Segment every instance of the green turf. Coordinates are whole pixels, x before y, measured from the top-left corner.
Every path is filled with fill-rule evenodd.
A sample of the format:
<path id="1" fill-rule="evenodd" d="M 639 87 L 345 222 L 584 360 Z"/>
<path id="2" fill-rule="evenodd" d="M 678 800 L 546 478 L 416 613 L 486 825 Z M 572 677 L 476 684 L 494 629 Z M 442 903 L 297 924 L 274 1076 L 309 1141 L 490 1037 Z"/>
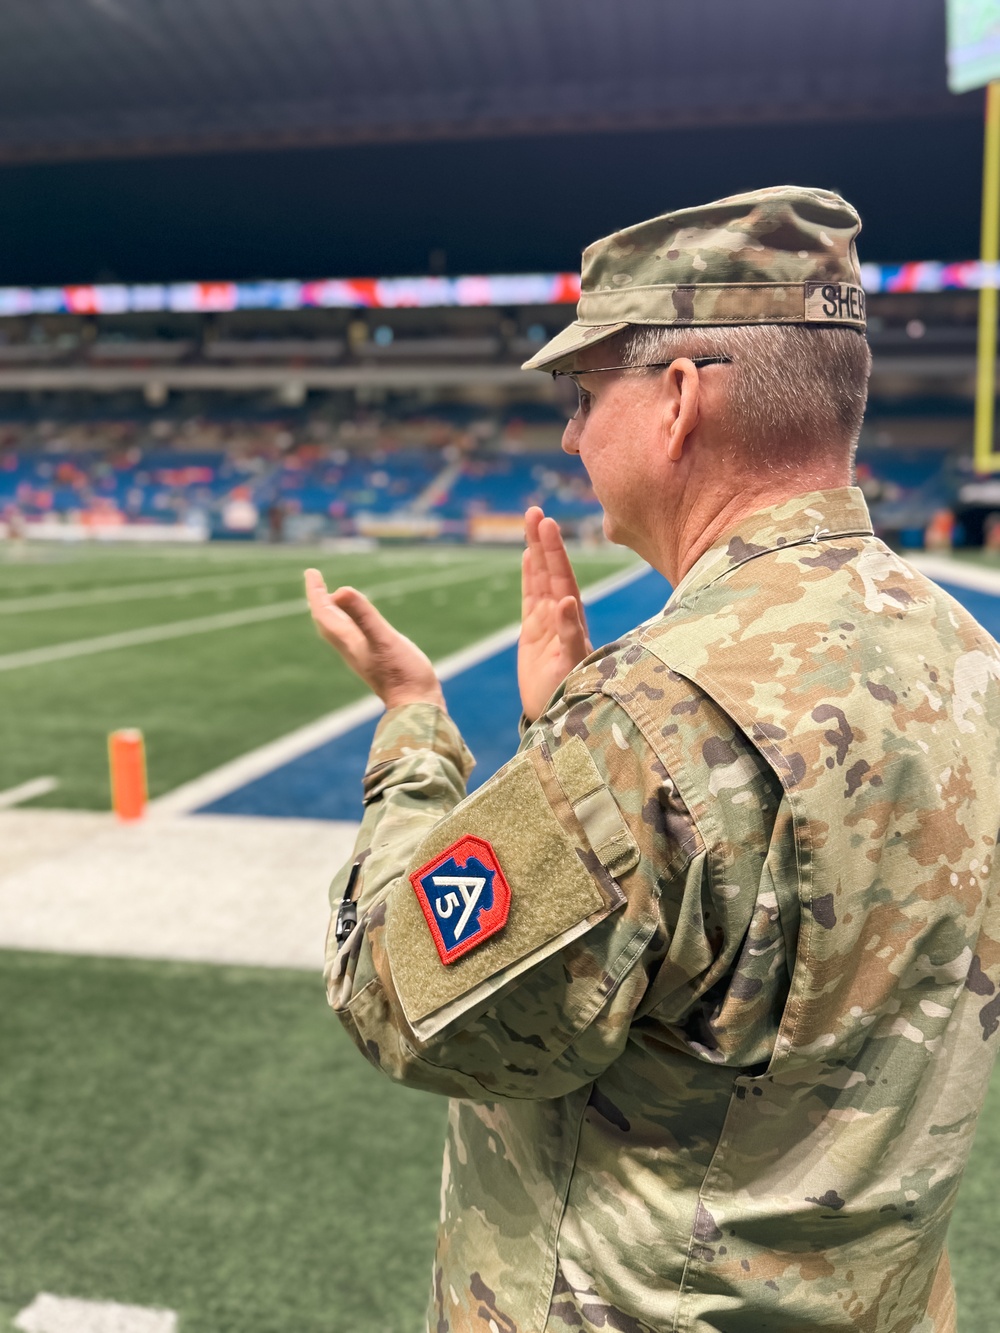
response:
<path id="1" fill-rule="evenodd" d="M 1000 569 L 1000 552 L 991 551 L 980 548 L 957 548 L 952 551 L 943 553 L 946 557 L 956 559 L 964 562 L 983 566 L 988 569 Z"/>
<path id="2" fill-rule="evenodd" d="M 440 1099 L 391 1086 L 359 1057 L 327 1010 L 317 977 L 289 972 L 68 958 L 0 952 L 0 1066 L 4 1071 L 0 1105 L 0 1327 L 41 1292 L 177 1309 L 185 1333 L 418 1333 L 427 1293 L 437 1205 L 444 1108 Z M 1000 1283 L 996 1236 L 996 1201 L 1000 1179 L 1000 1070 L 986 1106 L 949 1238 L 964 1333 L 994 1333 Z"/>
<path id="3" fill-rule="evenodd" d="M 0 1312 L 12 1317 L 40 1292 L 177 1309 L 185 1333 L 416 1333 L 429 1291 L 445 1103 L 392 1085 L 361 1059 L 328 1011 L 318 977 L 298 973 L 0 954 L 0 1059 L 4 1073 L 0 1109 Z"/>
<path id="4" fill-rule="evenodd" d="M 363 695 L 363 687 L 316 638 L 305 612 L 294 609 L 283 618 L 0 672 L 4 743 L 0 748 L 0 791 L 44 774 L 56 777 L 61 785 L 40 804 L 99 809 L 108 805 L 106 735 L 114 727 L 137 726 L 146 736 L 151 796 L 160 794 Z M 377 588 L 401 580 L 438 580 L 469 571 L 470 579 L 375 597 L 384 612 L 437 659 L 517 619 L 519 608 L 518 552 L 419 548 L 348 554 L 257 546 L 174 552 L 32 550 L 0 561 L 0 656 L 137 629 L 296 601 L 301 595 L 301 570 L 315 562 L 331 582 Z M 577 562 L 582 583 L 594 581 L 630 562 L 628 553 L 611 550 L 585 554 Z M 79 604 L 4 612 L 3 603 L 68 595 L 79 598 Z M 110 602 L 93 599 L 135 588 L 150 585 L 142 595 Z"/>

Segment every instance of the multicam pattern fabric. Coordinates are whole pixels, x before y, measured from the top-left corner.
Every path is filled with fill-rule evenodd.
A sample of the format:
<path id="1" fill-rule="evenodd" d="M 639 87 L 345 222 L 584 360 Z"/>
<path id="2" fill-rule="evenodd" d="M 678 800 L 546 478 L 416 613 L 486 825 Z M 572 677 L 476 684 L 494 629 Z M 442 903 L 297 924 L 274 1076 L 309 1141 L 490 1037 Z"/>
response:
<path id="1" fill-rule="evenodd" d="M 463 802 L 470 757 L 449 719 L 428 705 L 388 713 L 375 738 L 357 854 L 362 861 L 358 927 L 328 962 L 329 1000 L 363 1053 L 391 1077 L 451 1097 L 429 1327 L 434 1333 L 797 1332 L 948 1333 L 956 1324 L 944 1239 L 1000 1032 L 1000 928 L 996 847 L 1000 809 L 1000 649 L 963 609 L 874 538 L 859 491 L 816 492 L 752 517 L 700 558 L 659 617 L 584 661 L 525 735 L 517 759 Z M 510 927 L 527 903 L 541 903 L 517 946 L 490 959 L 504 932 L 452 966 L 471 970 L 435 1001 L 432 949 L 424 980 L 404 959 L 409 872 L 460 831 L 483 837 L 512 865 Z M 553 916 L 544 904 L 571 892 L 553 877 L 537 829 L 556 827 L 594 884 L 590 899 Z M 331 890 L 342 897 L 347 868 Z"/>
<path id="2" fill-rule="evenodd" d="M 644 221 L 593 243 L 584 251 L 576 321 L 524 363 L 523 369 L 551 369 L 571 360 L 583 348 L 630 325 L 705 326 L 758 323 L 800 323 L 849 326 L 864 332 L 867 321 L 855 241 L 861 225 L 856 211 L 836 193 L 794 186 L 780 186 L 730 197 Z"/>

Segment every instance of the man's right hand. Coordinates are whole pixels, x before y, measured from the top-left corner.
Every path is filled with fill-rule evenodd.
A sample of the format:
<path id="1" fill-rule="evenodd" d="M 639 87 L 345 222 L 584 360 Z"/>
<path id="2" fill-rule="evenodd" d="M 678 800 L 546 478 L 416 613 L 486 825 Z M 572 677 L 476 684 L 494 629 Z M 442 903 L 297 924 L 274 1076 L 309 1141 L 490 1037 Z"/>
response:
<path id="1" fill-rule="evenodd" d="M 361 592 L 348 586 L 337 588 L 331 595 L 319 570 L 311 568 L 305 571 L 306 594 L 317 631 L 340 655 L 346 663 L 384 703 L 387 709 L 417 703 L 431 703 L 447 712 L 441 687 L 431 662 L 417 646 L 393 627 Z"/>
<path id="2" fill-rule="evenodd" d="M 549 699 L 565 678 L 591 651 L 579 589 L 556 520 L 545 516 L 539 507 L 531 507 L 525 515 L 527 545 L 522 562 L 522 621 L 518 652 L 518 680 L 523 710 L 530 722 L 540 715 Z"/>

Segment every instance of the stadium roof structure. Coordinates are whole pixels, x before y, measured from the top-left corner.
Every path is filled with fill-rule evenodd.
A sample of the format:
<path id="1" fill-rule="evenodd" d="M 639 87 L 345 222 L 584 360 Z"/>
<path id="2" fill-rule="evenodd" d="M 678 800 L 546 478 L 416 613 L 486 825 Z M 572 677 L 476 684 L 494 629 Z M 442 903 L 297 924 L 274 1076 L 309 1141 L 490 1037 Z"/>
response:
<path id="1" fill-rule="evenodd" d="M 340 144 L 711 125 L 952 114 L 979 110 L 978 96 L 955 97 L 946 90 L 944 0 L 647 0 L 9 0 L 0 7 L 0 163 Z"/>

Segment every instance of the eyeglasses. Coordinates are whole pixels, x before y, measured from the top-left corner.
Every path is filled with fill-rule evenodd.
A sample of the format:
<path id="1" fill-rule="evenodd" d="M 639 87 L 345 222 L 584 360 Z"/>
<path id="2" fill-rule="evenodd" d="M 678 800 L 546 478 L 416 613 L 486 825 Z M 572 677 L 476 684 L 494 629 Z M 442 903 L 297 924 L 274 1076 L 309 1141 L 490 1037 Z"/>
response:
<path id="1" fill-rule="evenodd" d="M 560 379 L 568 380 L 577 390 L 576 400 L 569 398 L 561 403 L 571 418 L 581 415 L 586 415 L 589 410 L 591 394 L 578 383 L 576 376 L 622 371 L 660 370 L 668 368 L 681 358 L 675 358 L 663 363 L 649 363 L 641 365 L 601 367 L 576 371 L 554 370 L 550 372 L 554 382 L 558 385 Z M 732 359 L 725 355 L 689 358 L 694 366 L 699 368 L 711 365 L 732 364 Z"/>

